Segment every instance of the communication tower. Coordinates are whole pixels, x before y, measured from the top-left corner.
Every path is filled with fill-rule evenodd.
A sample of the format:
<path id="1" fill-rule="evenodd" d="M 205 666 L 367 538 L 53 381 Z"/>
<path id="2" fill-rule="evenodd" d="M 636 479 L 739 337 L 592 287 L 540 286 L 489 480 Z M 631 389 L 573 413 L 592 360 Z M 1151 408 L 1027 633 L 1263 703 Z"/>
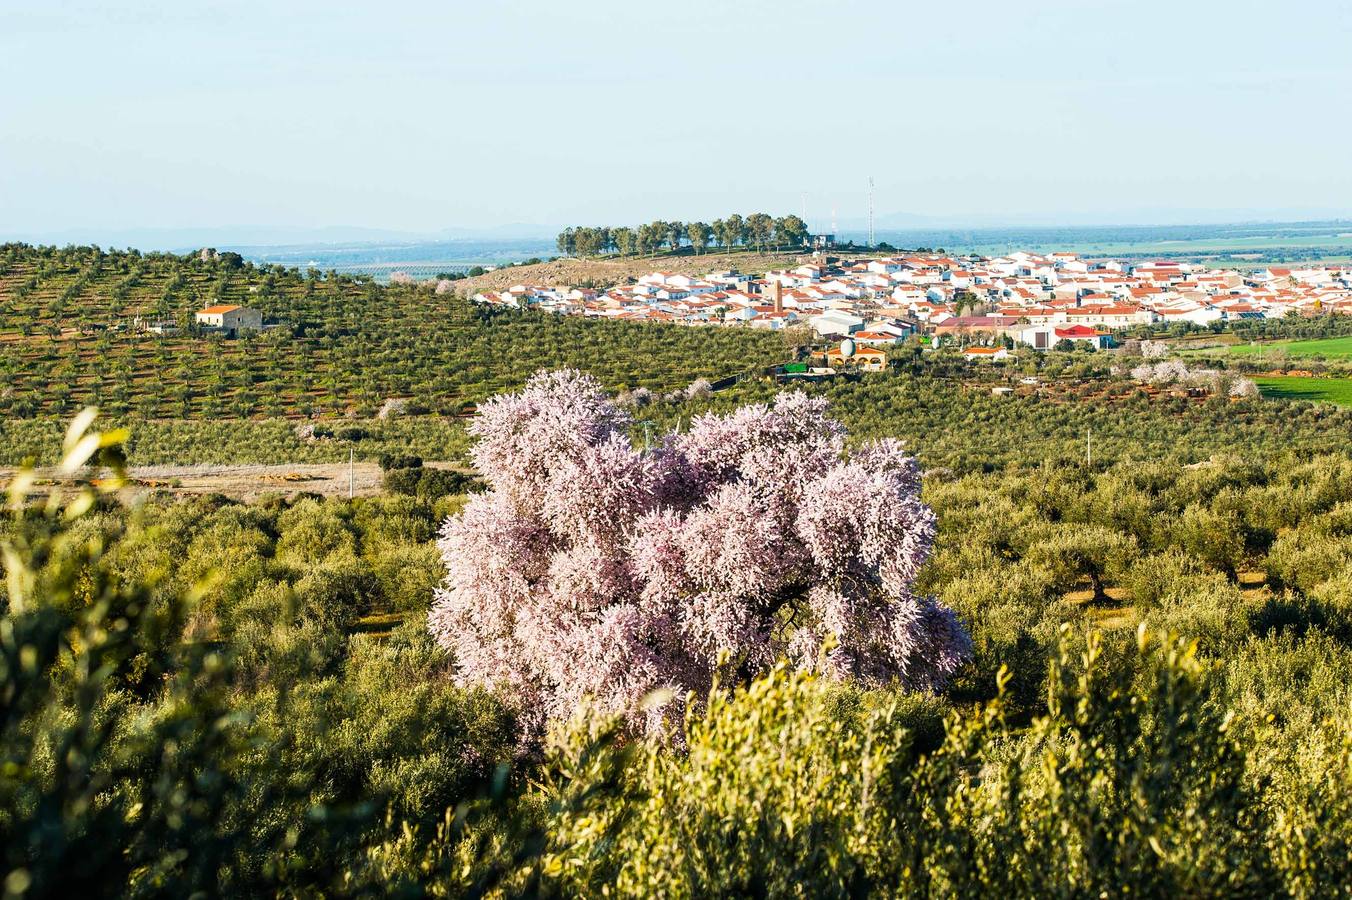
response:
<path id="1" fill-rule="evenodd" d="M 874 180 L 871 175 L 868 180 L 869 187 L 868 200 L 868 243 L 870 248 L 875 247 L 874 218 Z"/>

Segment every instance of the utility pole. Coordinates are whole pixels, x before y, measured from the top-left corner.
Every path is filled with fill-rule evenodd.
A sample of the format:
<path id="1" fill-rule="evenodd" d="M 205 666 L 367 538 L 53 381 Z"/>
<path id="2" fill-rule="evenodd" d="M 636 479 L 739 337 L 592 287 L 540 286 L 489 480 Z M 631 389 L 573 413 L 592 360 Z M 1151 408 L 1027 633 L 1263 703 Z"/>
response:
<path id="1" fill-rule="evenodd" d="M 349 485 L 348 498 L 352 499 L 354 494 L 353 477 L 354 448 L 350 447 L 349 450 Z"/>

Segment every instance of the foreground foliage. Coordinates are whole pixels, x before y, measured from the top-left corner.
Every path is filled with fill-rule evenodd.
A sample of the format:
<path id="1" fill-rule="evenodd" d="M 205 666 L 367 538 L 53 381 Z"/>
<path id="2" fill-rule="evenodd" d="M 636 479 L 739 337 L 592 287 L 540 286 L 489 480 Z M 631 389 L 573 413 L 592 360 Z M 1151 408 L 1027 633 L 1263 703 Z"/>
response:
<path id="1" fill-rule="evenodd" d="M 5 593 L 0 624 L 0 837 L 7 896 L 154 895 L 355 892 L 393 889 L 413 873 L 389 873 L 379 863 L 382 849 L 412 828 L 436 829 L 447 811 L 487 793 L 515 738 L 511 716 L 487 695 L 455 690 L 443 677 L 446 660 L 418 629 L 405 629 L 380 642 L 350 631 L 371 604 L 398 605 L 401 589 L 421 596 L 435 583 L 436 555 L 417 559 L 417 536 L 430 537 L 431 511 L 410 500 L 345 510 L 308 501 L 274 510 L 208 502 L 121 509 L 109 493 L 121 479 L 114 477 L 29 499 L 30 480 L 17 478 L 10 488 L 12 522 L 4 530 Z M 75 474 L 94 451 L 110 453 L 118 436 L 86 435 L 75 429 L 63 468 Z M 419 588 L 414 570 L 424 560 L 434 569 L 429 583 Z"/>
<path id="2" fill-rule="evenodd" d="M 970 714 L 949 716 L 940 730 L 934 705 L 892 695 L 859 695 L 808 674 L 779 669 L 744 690 L 714 693 L 705 714 L 690 725 L 685 755 L 650 744 L 631 750 L 603 749 L 613 724 L 593 721 L 563 736 L 554 752 L 549 789 L 562 799 L 541 868 L 566 892 L 586 895 L 601 884 L 624 896 L 1008 896 L 1012 897 L 1318 895 L 1347 882 L 1349 825 L 1322 813 L 1318 831 L 1293 833 L 1292 817 L 1308 820 L 1308 812 L 1291 797 L 1263 796 L 1252 778 L 1256 760 L 1236 738 L 1232 716 L 1211 692 L 1211 677 L 1196 655 L 1197 646 L 1141 628 L 1131 648 L 1108 648 L 1098 634 L 1079 646 L 1066 629 L 1052 661 L 1046 712 L 1023 731 L 1009 730 L 1001 697 Z M 1320 809 L 1347 815 L 1352 777 L 1352 742 L 1330 729 L 1329 777 L 1317 792 Z"/>
<path id="3" fill-rule="evenodd" d="M 682 724 L 685 750 L 625 737 L 624 721 L 595 706 L 556 726 L 544 757 L 519 756 L 520 724 L 499 697 L 453 685 L 454 661 L 426 635 L 425 617 L 440 570 L 435 527 L 465 499 L 398 496 L 350 501 L 122 500 L 74 462 L 117 466 L 116 438 L 87 440 L 78 426 L 67 443 L 78 483 L 52 500 L 19 481 L 3 528 L 5 584 L 0 613 L 0 880 L 7 895 L 127 894 L 535 896 L 855 895 L 1012 896 L 1346 896 L 1352 880 L 1352 463 L 1342 454 L 1301 461 L 1221 456 L 1201 466 L 1122 464 L 1099 471 L 1067 463 L 979 474 L 932 473 L 923 491 L 939 522 L 935 550 L 916 585 L 958 611 L 971 631 L 975 656 L 941 693 L 858 687 L 780 664 L 748 682 L 729 677 Z"/>

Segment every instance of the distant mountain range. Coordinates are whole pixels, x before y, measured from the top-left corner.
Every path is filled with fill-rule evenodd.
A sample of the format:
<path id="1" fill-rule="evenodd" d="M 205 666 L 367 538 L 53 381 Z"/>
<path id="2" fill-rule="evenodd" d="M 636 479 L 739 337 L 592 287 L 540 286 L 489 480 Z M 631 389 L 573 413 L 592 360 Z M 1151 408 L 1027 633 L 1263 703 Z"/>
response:
<path id="1" fill-rule="evenodd" d="M 108 248 L 134 248 L 145 251 L 187 252 L 203 247 L 237 250 L 252 259 L 303 265 L 311 260 L 337 264 L 358 262 L 437 259 L 499 262 L 554 253 L 554 239 L 563 226 L 523 223 L 486 227 L 448 227 L 432 232 L 339 225 L 318 227 L 253 225 L 108 229 L 84 227 L 32 234 L 0 228 L 0 239 L 39 244 L 95 244 Z M 910 244 L 956 245 L 976 242 L 967 232 L 1009 231 L 1014 239 L 1026 239 L 1039 230 L 1043 239 L 1074 239 L 1073 232 L 1086 231 L 1099 238 L 1110 232 L 1179 229 L 1195 232 L 1296 224 L 1345 227 L 1352 218 L 1348 211 L 1322 210 L 1145 209 L 1115 214 L 1068 214 L 1061 216 L 937 216 L 895 211 L 875 216 L 873 227 L 878 239 Z M 868 218 L 842 217 L 836 223 L 837 234 L 860 240 L 868 234 Z M 825 231 L 830 224 L 813 219 L 813 231 Z M 983 233 L 981 243 L 1000 237 Z"/>
<path id="2" fill-rule="evenodd" d="M 971 215 L 943 216 L 898 212 L 874 215 L 874 231 L 896 231 L 941 229 L 1042 228 L 1097 228 L 1236 225 L 1303 222 L 1316 223 L 1352 220 L 1352 207 L 1346 208 L 1301 208 L 1281 210 L 1234 208 L 1206 208 L 1186 209 L 1148 208 L 1110 213 L 1098 212 L 1049 215 Z M 836 223 L 841 232 L 867 231 L 868 217 L 840 217 Z"/>

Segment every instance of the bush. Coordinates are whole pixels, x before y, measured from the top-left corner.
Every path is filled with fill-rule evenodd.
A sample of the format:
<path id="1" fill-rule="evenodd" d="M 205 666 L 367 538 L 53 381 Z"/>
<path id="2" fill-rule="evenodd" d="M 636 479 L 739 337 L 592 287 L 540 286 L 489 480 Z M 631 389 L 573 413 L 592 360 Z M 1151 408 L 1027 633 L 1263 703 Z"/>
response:
<path id="1" fill-rule="evenodd" d="M 437 468 L 425 468 L 417 486 L 417 496 L 432 499 L 450 495 L 472 493 L 483 490 L 483 483 L 475 477 L 453 470 Z"/>
<path id="2" fill-rule="evenodd" d="M 419 485 L 426 470 L 419 466 L 417 467 L 403 467 L 387 468 L 384 473 L 383 482 L 385 489 L 390 492 L 412 496 L 417 495 Z"/>
<path id="3" fill-rule="evenodd" d="M 399 469 L 417 469 L 423 466 L 423 459 L 417 456 L 388 453 L 382 453 L 379 457 L 379 465 L 383 472 Z"/>
<path id="4" fill-rule="evenodd" d="M 482 483 L 475 477 L 450 469 L 423 467 L 417 457 L 404 457 L 396 461 L 417 460 L 419 465 L 385 467 L 383 482 L 386 490 L 393 493 L 430 499 L 435 499 L 449 495 L 476 492 L 482 489 Z"/>
<path id="5" fill-rule="evenodd" d="M 555 809 L 541 871 L 567 894 L 589 895 L 604 886 L 621 896 L 1046 896 L 1263 894 L 1278 887 L 1286 838 L 1274 833 L 1269 850 L 1260 850 L 1264 817 L 1260 799 L 1244 781 L 1245 755 L 1230 733 L 1224 715 L 1209 703 L 1211 684 L 1187 644 L 1143 634 L 1134 652 L 1110 652 L 1096 636 L 1079 649 L 1066 639 L 1053 659 L 1049 711 L 1020 739 L 1005 727 L 1000 699 L 971 717 L 950 717 L 942 747 L 921 753 L 916 729 L 893 698 L 859 698 L 842 705 L 838 686 L 782 667 L 744 689 L 715 692 L 688 727 L 685 754 L 645 743 L 624 751 L 606 747 L 617 722 L 584 718 L 554 744 L 546 789 Z"/>

